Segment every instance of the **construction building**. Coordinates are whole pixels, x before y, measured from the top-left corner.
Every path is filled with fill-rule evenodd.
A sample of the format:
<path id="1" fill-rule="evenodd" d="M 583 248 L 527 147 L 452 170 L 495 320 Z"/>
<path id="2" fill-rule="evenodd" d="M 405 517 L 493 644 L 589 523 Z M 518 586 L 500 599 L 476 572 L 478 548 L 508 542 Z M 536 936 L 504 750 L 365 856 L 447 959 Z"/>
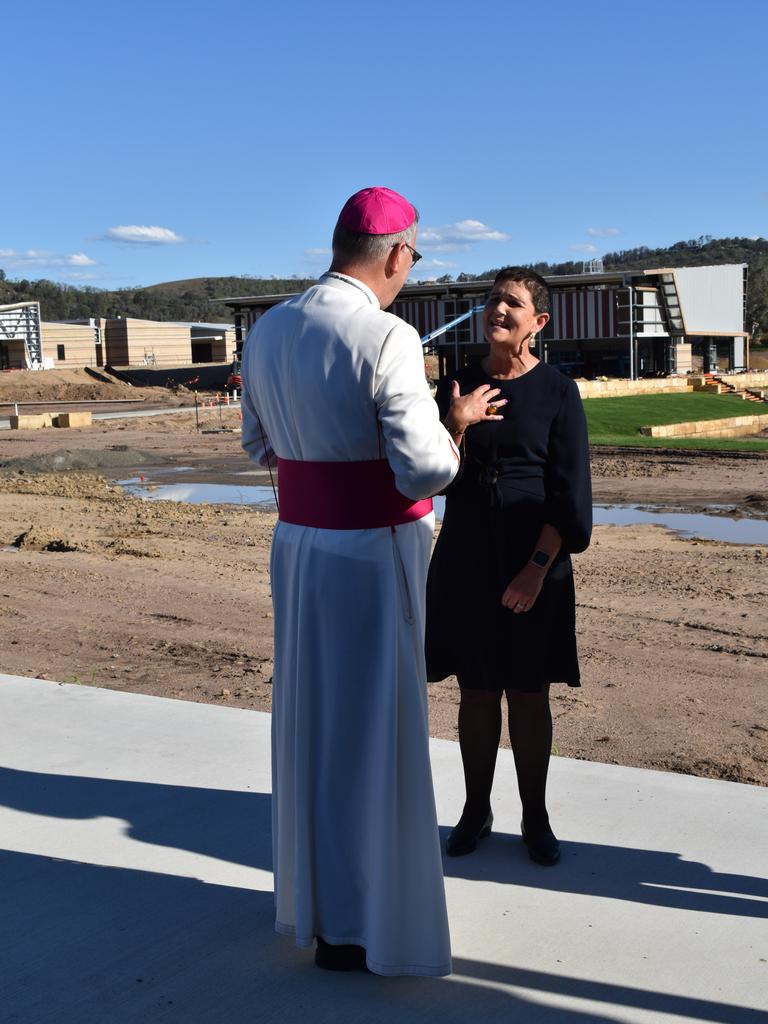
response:
<path id="1" fill-rule="evenodd" d="M 132 318 L 93 318 L 62 322 L 41 321 L 39 302 L 23 302 L 0 307 L 0 369 L 66 368 L 110 365 L 119 367 L 136 366 L 179 367 L 199 363 L 230 362 L 234 358 L 236 342 L 234 329 L 230 324 L 157 322 Z"/>
<path id="2" fill-rule="evenodd" d="M 745 370 L 748 365 L 748 335 L 744 328 L 747 279 L 746 264 L 629 271 L 601 271 L 546 278 L 552 291 L 551 320 L 537 338 L 537 354 L 545 361 L 556 364 L 573 377 L 607 376 L 630 379 L 678 374 Z M 405 286 L 390 310 L 414 326 L 424 340 L 436 335 L 428 344 L 438 354 L 441 377 L 487 352 L 482 329 L 482 305 L 493 283 L 488 280 L 443 283 L 425 283 Z M 281 295 L 221 299 L 233 312 L 239 352 L 249 328 L 266 310 L 290 297 Z M 444 325 L 460 318 L 462 322 L 439 334 Z"/>
<path id="3" fill-rule="evenodd" d="M 91 318 L 77 323 L 42 321 L 41 326 L 45 367 L 67 367 L 102 366 L 108 361 L 105 349 L 106 323 L 104 319 Z"/>
<path id="4" fill-rule="evenodd" d="M 230 362 L 235 354 L 235 333 L 232 325 L 219 323 L 163 322 L 126 317 L 103 320 L 107 364 L 119 367 L 140 366 L 178 367 L 201 363 Z"/>

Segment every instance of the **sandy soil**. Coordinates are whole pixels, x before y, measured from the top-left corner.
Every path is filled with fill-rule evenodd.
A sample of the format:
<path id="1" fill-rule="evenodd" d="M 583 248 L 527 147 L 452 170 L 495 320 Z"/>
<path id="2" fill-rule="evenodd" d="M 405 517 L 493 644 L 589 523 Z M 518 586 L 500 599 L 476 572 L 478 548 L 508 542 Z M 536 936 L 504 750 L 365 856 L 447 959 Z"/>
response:
<path id="1" fill-rule="evenodd" d="M 6 416 L 9 403 L 76 403 L 103 401 L 122 401 L 164 406 L 180 405 L 179 399 L 184 396 L 188 405 L 193 396 L 185 387 L 174 390 L 157 387 L 134 387 L 110 375 L 102 367 L 96 370 L 95 375 L 81 368 L 35 371 L 17 370 L 0 373 L 0 412 Z"/>
<path id="2" fill-rule="evenodd" d="M 196 433 L 192 415 L 103 422 L 86 431 L 1 432 L 0 439 L 0 627 L 3 637 L 2 671 L 172 697 L 269 710 L 272 667 L 271 616 L 267 563 L 274 513 L 240 507 L 144 502 L 107 483 L 151 466 L 170 474 L 179 466 L 193 467 L 184 480 L 263 482 L 240 452 L 237 433 Z M 659 527 L 598 527 L 589 551 L 575 559 L 583 688 L 554 688 L 555 750 L 563 755 L 768 785 L 768 716 L 766 709 L 768 641 L 768 550 L 763 547 L 683 540 Z M 754 517 L 768 516 L 768 460 L 761 456 L 673 454 L 657 451 L 600 453 L 594 456 L 595 495 L 598 502 L 656 502 L 676 508 L 701 508 L 714 504 Z M 432 735 L 455 739 L 457 693 L 451 680 L 429 687 Z M 238 413 L 208 411 L 203 426 L 238 428 Z"/>

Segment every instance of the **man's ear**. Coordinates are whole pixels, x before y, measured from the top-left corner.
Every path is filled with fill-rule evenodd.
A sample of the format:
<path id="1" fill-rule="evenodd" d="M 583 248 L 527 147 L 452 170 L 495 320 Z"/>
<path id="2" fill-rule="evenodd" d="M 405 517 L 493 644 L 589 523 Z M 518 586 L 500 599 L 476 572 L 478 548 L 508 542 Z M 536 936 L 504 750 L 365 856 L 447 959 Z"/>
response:
<path id="1" fill-rule="evenodd" d="M 407 252 L 403 243 L 396 244 L 398 245 L 393 245 L 388 254 L 385 267 L 387 277 L 395 276 L 402 268 L 401 263 L 404 257 L 404 253 Z"/>

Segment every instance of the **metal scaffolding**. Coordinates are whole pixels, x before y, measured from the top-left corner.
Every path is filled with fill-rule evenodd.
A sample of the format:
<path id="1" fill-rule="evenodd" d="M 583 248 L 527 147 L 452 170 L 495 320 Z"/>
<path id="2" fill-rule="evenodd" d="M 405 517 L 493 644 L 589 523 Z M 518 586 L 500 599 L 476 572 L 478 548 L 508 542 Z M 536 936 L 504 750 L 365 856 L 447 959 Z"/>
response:
<path id="1" fill-rule="evenodd" d="M 0 306 L 0 367 L 7 368 L 21 365 L 23 353 L 23 365 L 29 369 L 39 369 L 43 367 L 43 358 L 40 321 L 40 308 L 38 302 L 25 302 Z"/>

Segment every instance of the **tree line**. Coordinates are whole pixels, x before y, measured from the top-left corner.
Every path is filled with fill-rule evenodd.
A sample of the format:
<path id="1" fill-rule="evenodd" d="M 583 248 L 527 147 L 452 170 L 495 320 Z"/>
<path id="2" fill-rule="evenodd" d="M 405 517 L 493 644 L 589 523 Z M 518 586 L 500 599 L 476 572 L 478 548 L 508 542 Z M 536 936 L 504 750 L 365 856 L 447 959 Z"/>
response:
<path id="1" fill-rule="evenodd" d="M 758 324 L 754 335 L 768 339 L 768 239 L 735 237 L 718 239 L 705 235 L 696 239 L 677 242 L 665 248 L 640 247 L 607 253 L 602 257 L 605 271 L 654 269 L 659 268 L 744 263 L 748 264 L 748 280 L 745 330 L 751 332 L 753 324 Z M 554 264 L 542 262 L 528 265 L 544 276 L 552 276 L 582 273 L 582 261 L 568 261 Z M 459 275 L 458 280 L 467 280 L 493 278 L 500 268 L 495 268 L 478 275 Z"/>
<path id="2" fill-rule="evenodd" d="M 46 321 L 70 320 L 93 317 L 98 318 L 130 317 L 161 321 L 202 322 L 232 322 L 232 312 L 225 304 L 211 303 L 211 299 L 247 295 L 283 294 L 303 290 L 315 281 L 307 278 L 273 278 L 231 277 L 201 278 L 142 287 L 108 290 L 91 287 L 77 287 L 48 280 L 9 279 L 0 269 L 0 305 L 34 300 L 40 302 L 42 319 Z"/>
<path id="3" fill-rule="evenodd" d="M 129 317 L 165 321 L 225 322 L 231 320 L 231 312 L 226 306 L 210 300 L 233 296 L 283 294 L 304 290 L 315 281 L 307 278 L 206 277 L 165 283 L 146 287 L 111 290 L 66 285 L 46 280 L 9 279 L 0 269 L 0 304 L 39 300 L 43 320 L 67 320 L 88 317 Z M 606 270 L 637 270 L 664 267 L 746 263 L 749 268 L 748 291 L 745 330 L 757 322 L 756 334 L 768 338 L 768 240 L 761 238 L 715 238 L 705 235 L 695 239 L 677 242 L 665 248 L 640 247 L 606 253 L 602 260 Z M 552 276 L 581 273 L 581 260 L 557 263 L 537 262 L 528 265 L 543 275 Z M 461 273 L 455 279 L 446 274 L 437 281 L 445 283 L 493 278 L 499 267 L 474 275 Z"/>

